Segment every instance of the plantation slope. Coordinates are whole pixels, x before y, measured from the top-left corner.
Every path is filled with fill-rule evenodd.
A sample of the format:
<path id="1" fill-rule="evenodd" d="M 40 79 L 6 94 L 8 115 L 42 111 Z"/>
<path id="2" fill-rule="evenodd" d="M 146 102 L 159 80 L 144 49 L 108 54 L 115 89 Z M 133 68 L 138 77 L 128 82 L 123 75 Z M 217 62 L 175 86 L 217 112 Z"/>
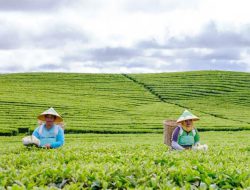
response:
<path id="1" fill-rule="evenodd" d="M 158 74 L 144 74 L 142 75 L 138 74 L 128 75 L 126 76 L 139 85 L 142 86 L 157 97 L 163 102 L 192 110 L 196 114 L 200 116 L 201 120 L 198 124 L 201 128 L 210 127 L 217 129 L 227 128 L 236 129 L 238 128 L 249 129 L 250 123 L 250 73 L 217 71 L 196 71 L 194 72 L 164 73 Z"/>
<path id="2" fill-rule="evenodd" d="M 202 119 L 197 123 L 197 127 L 201 130 L 231 130 L 250 129 L 250 112 L 248 111 L 250 106 L 250 94 L 249 90 L 250 84 L 250 74 L 246 73 L 207 71 L 202 72 L 167 73 L 157 74 L 135 74 L 131 75 L 109 74 L 81 74 L 47 73 L 5 74 L 0 76 L 0 135 L 7 135 L 16 134 L 19 128 L 29 127 L 32 131 L 37 125 L 36 116 L 49 107 L 54 107 L 63 117 L 66 123 L 66 133 L 84 133 L 88 132 L 99 133 L 151 133 L 153 132 L 162 133 L 162 121 L 167 118 L 176 119 L 185 108 L 188 108 Z"/>
<path id="3" fill-rule="evenodd" d="M 36 116 L 49 107 L 53 106 L 62 116 L 66 123 L 66 132 L 78 133 L 79 132 L 112 133 L 129 133 L 162 132 L 162 121 L 167 113 L 170 111 L 172 115 L 178 115 L 183 109 L 171 104 L 167 105 L 142 87 L 122 75 L 110 74 L 83 74 L 36 73 L 32 74 L 14 74 L 0 75 L 0 134 L 5 135 L 16 134 L 18 128 L 22 128 L 29 127 L 33 130 L 37 125 Z"/>

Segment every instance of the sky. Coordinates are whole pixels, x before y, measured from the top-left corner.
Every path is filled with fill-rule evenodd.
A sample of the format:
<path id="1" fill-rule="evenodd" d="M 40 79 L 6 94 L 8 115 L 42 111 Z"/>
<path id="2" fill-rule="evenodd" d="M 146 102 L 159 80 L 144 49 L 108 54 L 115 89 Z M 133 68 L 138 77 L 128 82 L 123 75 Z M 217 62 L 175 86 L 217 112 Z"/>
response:
<path id="1" fill-rule="evenodd" d="M 172 72 L 196 70 L 225 70 L 250 72 L 250 1 L 244 0 L 113 0 L 0 0 L 0 73 L 33 72 L 62 72 L 97 73 L 145 73 Z"/>

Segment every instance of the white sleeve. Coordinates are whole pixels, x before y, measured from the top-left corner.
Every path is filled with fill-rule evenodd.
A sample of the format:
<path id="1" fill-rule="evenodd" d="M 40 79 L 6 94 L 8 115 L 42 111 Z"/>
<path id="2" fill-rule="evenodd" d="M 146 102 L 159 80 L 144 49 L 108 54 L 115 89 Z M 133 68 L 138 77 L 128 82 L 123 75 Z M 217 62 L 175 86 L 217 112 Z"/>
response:
<path id="1" fill-rule="evenodd" d="M 174 141 L 172 141 L 171 146 L 176 150 L 183 150 L 186 148 L 184 148 L 176 142 Z"/>

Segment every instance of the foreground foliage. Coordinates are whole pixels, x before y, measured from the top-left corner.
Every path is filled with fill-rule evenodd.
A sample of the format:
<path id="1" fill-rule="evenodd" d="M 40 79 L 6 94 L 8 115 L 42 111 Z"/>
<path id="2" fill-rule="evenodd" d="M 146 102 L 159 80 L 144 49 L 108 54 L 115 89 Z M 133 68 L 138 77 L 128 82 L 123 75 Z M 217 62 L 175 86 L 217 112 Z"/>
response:
<path id="1" fill-rule="evenodd" d="M 158 134 L 130 135 L 99 135 L 95 134 L 75 135 L 67 135 L 65 147 L 55 150 L 49 150 L 33 148 L 25 148 L 20 143 L 21 136 L 13 137 L 0 137 L 0 188 L 17 189 L 55 189 L 59 188 L 70 189 L 134 189 L 177 189 L 184 188 L 188 189 L 192 188 L 197 189 L 241 189 L 250 187 L 250 172 L 249 167 L 250 145 L 249 138 L 250 132 L 246 131 L 239 132 L 207 132 L 201 133 L 202 140 L 209 145 L 209 150 L 205 152 L 183 151 L 185 152 L 170 151 L 166 146 L 162 144 L 162 135 Z"/>

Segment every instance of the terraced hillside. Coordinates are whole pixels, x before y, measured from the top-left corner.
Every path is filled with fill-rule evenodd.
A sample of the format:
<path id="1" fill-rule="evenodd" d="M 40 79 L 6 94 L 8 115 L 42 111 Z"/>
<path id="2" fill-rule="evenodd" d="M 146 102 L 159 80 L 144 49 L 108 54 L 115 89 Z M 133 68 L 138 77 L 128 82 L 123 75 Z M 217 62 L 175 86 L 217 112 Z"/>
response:
<path id="1" fill-rule="evenodd" d="M 212 71 L 200 71 L 198 72 L 189 72 L 153 74 L 135 75 L 129 75 L 128 77 L 136 83 L 142 86 L 156 96 L 163 102 L 185 108 L 189 108 L 195 113 L 199 115 L 202 119 L 198 124 L 203 127 L 210 126 L 216 129 L 230 127 L 235 129 L 240 128 L 249 129 L 250 119 L 250 73 L 234 72 Z"/>
<path id="2" fill-rule="evenodd" d="M 66 124 L 66 132 L 129 133 L 162 132 L 162 121 L 166 118 L 177 118 L 182 111 L 184 107 L 190 108 L 194 113 L 203 119 L 197 124 L 200 129 L 250 129 L 250 94 L 249 90 L 250 84 L 250 74 L 245 73 L 225 72 L 214 72 L 196 72 L 174 73 L 150 74 L 125 75 L 113 74 L 74 74 L 52 73 L 7 74 L 0 75 L 0 135 L 16 134 L 19 128 L 29 127 L 33 130 L 37 125 L 36 116 L 49 107 L 54 107 L 64 117 Z"/>
<path id="3" fill-rule="evenodd" d="M 38 74 L 22 74 L 0 75 L 1 84 L 0 89 L 0 101 L 1 105 L 0 112 L 0 124 L 1 132 L 8 133 L 12 131 L 16 131 L 18 127 L 31 127 L 33 130 L 37 125 L 36 116 L 52 105 L 65 119 L 67 132 L 99 132 L 119 133 L 124 132 L 128 133 L 141 132 L 151 132 L 156 130 L 161 131 L 162 126 L 161 123 L 165 115 L 153 110 L 161 106 L 161 113 L 164 113 L 164 109 L 165 105 L 156 97 L 142 87 L 136 84 L 122 75 L 103 75 L 81 74 Z M 170 105 L 177 116 L 181 110 L 175 107 Z M 165 107 L 165 113 L 168 110 Z"/>

